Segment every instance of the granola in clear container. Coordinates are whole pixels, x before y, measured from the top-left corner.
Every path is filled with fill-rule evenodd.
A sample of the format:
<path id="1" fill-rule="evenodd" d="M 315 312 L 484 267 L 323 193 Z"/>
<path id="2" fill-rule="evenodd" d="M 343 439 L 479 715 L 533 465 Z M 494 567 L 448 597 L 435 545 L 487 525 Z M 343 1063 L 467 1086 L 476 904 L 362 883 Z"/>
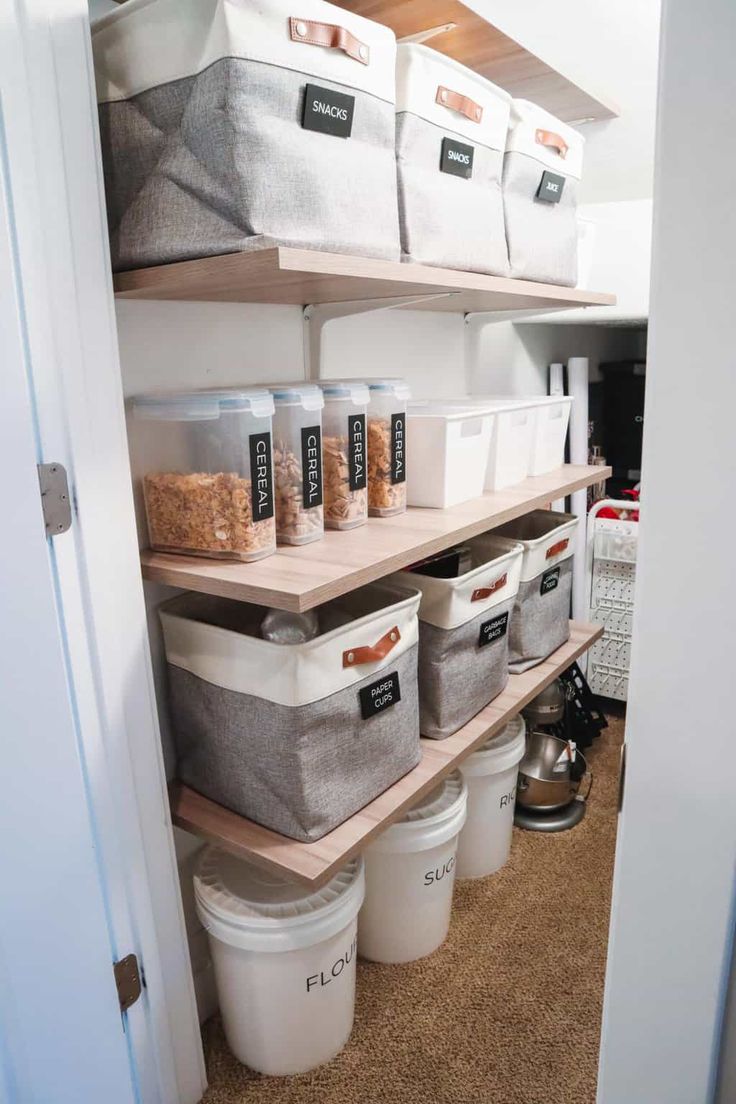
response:
<path id="1" fill-rule="evenodd" d="M 274 470 L 276 529 L 276 536 L 278 544 L 301 545 L 320 539 L 324 532 L 322 453 L 322 410 L 324 403 L 321 390 L 314 384 L 300 382 L 291 384 L 271 385 L 270 390 L 274 400 Z"/>
<path id="2" fill-rule="evenodd" d="M 368 515 L 368 470 L 366 412 L 370 399 L 368 388 L 362 381 L 339 380 L 319 382 L 324 396 L 323 428 L 324 519 L 326 527 L 339 530 L 352 529 L 366 522 Z"/>
<path id="3" fill-rule="evenodd" d="M 325 525 L 330 528 L 348 529 L 364 523 L 367 518 L 367 488 L 351 490 L 350 485 L 348 454 L 349 440 L 347 436 L 337 437 L 330 436 L 323 439 L 324 492 L 325 504 Z"/>
<path id="4" fill-rule="evenodd" d="M 406 407 L 409 396 L 409 387 L 400 379 L 367 380 L 371 400 L 368 421 L 368 506 L 370 516 L 389 517 L 405 511 L 407 502 L 406 485 Z"/>

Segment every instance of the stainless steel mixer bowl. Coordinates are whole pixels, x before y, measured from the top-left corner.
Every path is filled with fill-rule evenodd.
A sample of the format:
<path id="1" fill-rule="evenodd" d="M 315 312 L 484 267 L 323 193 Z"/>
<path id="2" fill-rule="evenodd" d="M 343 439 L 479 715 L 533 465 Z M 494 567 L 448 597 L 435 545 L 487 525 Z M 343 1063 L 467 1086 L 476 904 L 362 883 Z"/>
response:
<path id="1" fill-rule="evenodd" d="M 544 731 L 534 730 L 528 733 L 525 754 L 519 766 L 516 801 L 520 806 L 535 811 L 551 811 L 562 808 L 571 802 L 578 794 L 582 778 L 575 779 L 571 777 L 570 763 L 565 771 L 555 771 L 554 768 L 566 746 L 566 742 Z M 578 750 L 577 755 L 587 770 L 586 760 Z"/>

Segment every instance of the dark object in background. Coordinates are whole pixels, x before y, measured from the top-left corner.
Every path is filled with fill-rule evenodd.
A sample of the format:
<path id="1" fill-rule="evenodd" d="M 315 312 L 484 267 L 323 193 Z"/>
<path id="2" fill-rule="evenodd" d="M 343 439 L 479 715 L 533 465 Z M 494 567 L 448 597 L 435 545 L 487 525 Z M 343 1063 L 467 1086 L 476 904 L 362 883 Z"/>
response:
<path id="1" fill-rule="evenodd" d="M 555 724 L 548 726 L 551 733 L 564 740 L 573 740 L 581 749 L 587 749 L 600 734 L 602 730 L 608 726 L 608 722 L 600 708 L 598 698 L 591 690 L 578 664 L 574 663 L 558 676 L 566 695 L 566 709 L 564 719 Z"/>
<path id="2" fill-rule="evenodd" d="M 597 394 L 595 398 L 597 439 L 595 443 L 600 445 L 608 463 L 613 469 L 613 478 L 628 483 L 640 480 L 644 412 L 645 362 L 641 360 L 601 363 L 600 368 L 603 375 L 602 392 L 599 406 Z"/>

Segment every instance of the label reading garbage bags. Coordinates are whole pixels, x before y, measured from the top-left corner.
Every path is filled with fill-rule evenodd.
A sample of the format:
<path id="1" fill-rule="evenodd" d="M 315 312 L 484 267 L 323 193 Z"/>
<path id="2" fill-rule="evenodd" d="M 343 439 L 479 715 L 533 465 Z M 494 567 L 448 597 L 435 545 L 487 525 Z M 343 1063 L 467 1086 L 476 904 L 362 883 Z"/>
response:
<path id="1" fill-rule="evenodd" d="M 442 141 L 440 167 L 441 171 L 468 179 L 472 178 L 474 147 L 446 137 Z"/>
<path id="2" fill-rule="evenodd" d="M 556 567 L 545 572 L 542 576 L 540 586 L 540 595 L 544 595 L 556 589 L 559 584 L 560 568 Z"/>
<path id="3" fill-rule="evenodd" d="M 510 613 L 506 612 L 480 624 L 478 646 L 483 647 L 496 641 L 506 635 L 508 626 L 509 614 Z"/>
<path id="4" fill-rule="evenodd" d="M 405 483 L 406 437 L 405 416 L 401 414 L 392 414 L 391 419 L 391 484 Z"/>
<path id="5" fill-rule="evenodd" d="M 366 419 L 364 414 L 348 416 L 348 447 L 349 485 L 351 491 L 365 489 L 367 485 L 366 442 Z"/>
<path id="6" fill-rule="evenodd" d="M 306 84 L 302 121 L 302 128 L 345 138 L 349 138 L 351 134 L 356 97 L 312 84 Z"/>
<path id="7" fill-rule="evenodd" d="M 362 719 L 367 719 L 394 705 L 401 700 L 398 671 L 395 671 L 384 675 L 373 683 L 363 688 L 359 691 Z"/>
<path id="8" fill-rule="evenodd" d="M 320 426 L 301 427 L 302 490 L 303 504 L 305 509 L 322 506 L 323 500 L 321 430 Z"/>
<path id="9" fill-rule="evenodd" d="M 254 523 L 274 517 L 274 504 L 272 466 L 271 434 L 267 432 L 259 434 L 250 435 L 249 440 L 250 461 L 252 492 L 252 511 Z"/>
<path id="10" fill-rule="evenodd" d="M 564 177 L 546 170 L 542 176 L 539 187 L 536 194 L 536 198 L 549 203 L 556 203 L 560 201 L 565 183 Z"/>

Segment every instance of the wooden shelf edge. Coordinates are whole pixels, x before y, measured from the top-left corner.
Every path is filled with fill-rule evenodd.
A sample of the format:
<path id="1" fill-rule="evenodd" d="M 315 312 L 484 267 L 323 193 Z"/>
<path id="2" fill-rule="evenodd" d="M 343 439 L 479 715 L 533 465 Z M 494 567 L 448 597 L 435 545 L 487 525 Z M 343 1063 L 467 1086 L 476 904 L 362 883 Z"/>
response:
<path id="1" fill-rule="evenodd" d="M 280 548 L 272 557 L 249 564 L 174 555 L 146 550 L 141 553 L 142 576 L 149 581 L 300 613 L 405 567 L 419 559 L 441 551 L 610 476 L 612 468 L 566 464 L 552 473 L 527 479 L 523 483 L 444 510 L 413 508 L 396 518 L 370 519 L 367 526 L 343 533 L 328 532 L 323 540 L 300 548 Z"/>
<path id="2" fill-rule="evenodd" d="M 190 788 L 177 783 L 172 785 L 170 796 L 173 823 L 237 856 L 315 888 L 324 884 L 351 858 L 362 851 L 374 836 L 396 820 L 458 766 L 479 744 L 499 730 L 533 698 L 593 644 L 602 634 L 603 626 L 572 622 L 570 639 L 543 663 L 519 675 L 511 675 L 507 686 L 501 694 L 458 732 L 443 741 L 422 739 L 422 759 L 417 767 L 348 820 L 314 843 L 300 843 L 271 831 L 216 804 Z"/>

